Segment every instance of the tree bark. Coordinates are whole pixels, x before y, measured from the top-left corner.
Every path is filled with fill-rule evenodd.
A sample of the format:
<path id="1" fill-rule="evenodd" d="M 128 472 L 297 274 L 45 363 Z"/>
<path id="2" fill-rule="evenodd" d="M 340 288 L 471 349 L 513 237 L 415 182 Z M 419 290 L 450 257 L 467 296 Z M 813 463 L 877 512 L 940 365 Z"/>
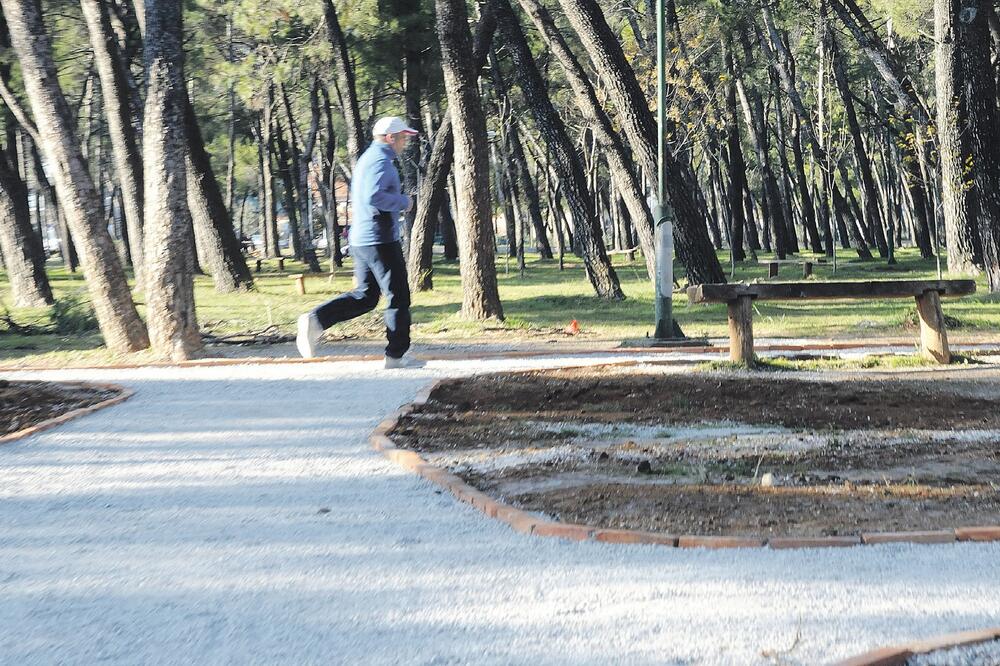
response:
<path id="1" fill-rule="evenodd" d="M 657 132 L 656 123 L 635 74 L 596 0 L 560 0 L 560 5 L 598 73 L 616 111 L 625 136 L 638 162 L 651 179 L 657 173 Z M 667 194 L 675 215 L 674 240 L 678 258 L 686 268 L 689 280 L 693 283 L 724 283 L 726 278 L 710 240 L 706 224 L 692 188 L 697 185 L 685 178 L 685 170 L 670 148 L 663 155 L 669 175 Z"/>
<path id="2" fill-rule="evenodd" d="M 888 251 L 881 214 L 878 203 L 870 159 L 865 149 L 860 126 L 855 109 L 844 60 L 845 56 L 839 47 L 835 37 L 831 40 L 834 75 L 844 108 L 852 141 L 864 203 L 864 220 L 871 232 L 880 256 L 884 258 L 888 256 Z"/>
<path id="3" fill-rule="evenodd" d="M 448 189 L 448 179 L 454 160 L 454 140 L 450 109 L 444 116 L 434 136 L 432 149 L 416 199 L 419 203 L 410 230 L 410 246 L 408 250 L 408 276 L 412 291 L 432 290 L 433 286 L 432 273 L 433 227 L 435 222 L 441 215 L 442 208 L 447 205 Z M 477 78 L 484 66 L 491 47 L 496 26 L 494 5 L 492 0 L 488 0 L 480 9 L 480 16 L 472 46 L 472 62 Z M 443 237 L 445 230 L 450 228 L 442 225 Z M 446 241 L 446 258 L 449 245 Z M 450 209 L 447 218 L 451 219 Z"/>
<path id="4" fill-rule="evenodd" d="M 349 55 L 345 38 L 339 22 L 333 0 L 323 0 L 324 20 L 332 50 L 332 56 L 336 81 L 336 87 L 346 127 L 348 155 L 352 165 L 357 161 L 368 142 L 360 114 L 354 71 Z"/>
<path id="5" fill-rule="evenodd" d="M 200 248 L 205 266 L 212 278 L 216 291 L 222 293 L 251 289 L 253 285 L 253 278 L 243 256 L 240 241 L 237 237 L 220 188 L 211 167 L 211 160 L 205 148 L 199 125 L 192 105 L 185 93 L 184 122 L 186 145 L 186 195 L 196 239 Z"/>
<path id="6" fill-rule="evenodd" d="M 940 158 L 942 207 L 944 216 L 947 252 L 947 264 L 950 272 L 977 273 L 978 243 L 975 221 L 977 203 L 975 190 L 965 172 L 972 159 L 971 133 L 965 130 L 968 123 L 968 107 L 964 92 L 965 80 L 957 31 L 958 14 L 962 4 L 960 0 L 935 0 L 935 73 L 937 112 L 936 123 L 938 146 Z"/>
<path id="7" fill-rule="evenodd" d="M 144 43 L 144 59 L 146 74 L 146 102 L 144 112 L 143 164 L 145 177 L 144 198 L 146 241 L 146 272 L 147 316 L 151 346 L 155 352 L 176 361 L 190 358 L 201 346 L 194 301 L 190 229 L 187 206 L 186 165 L 187 146 L 184 117 L 187 100 L 183 71 L 182 26 L 182 3 L 178 0 L 145 0 L 146 28 Z"/>
<path id="8" fill-rule="evenodd" d="M 988 23 L 990 0 L 966 0 L 960 24 L 966 61 L 963 69 L 967 76 L 967 89 L 970 121 L 973 175 L 979 206 L 978 230 L 981 244 L 984 269 L 991 292 L 1000 292 L 1000 114 L 997 109 L 997 84 L 995 71 L 992 67 L 990 48 L 991 41 Z"/>
<path id="9" fill-rule="evenodd" d="M 25 88 L 42 141 L 40 148 L 46 156 L 66 219 L 77 242 L 96 316 L 107 346 L 114 351 L 136 351 L 149 345 L 147 331 L 132 302 L 124 272 L 101 213 L 101 204 L 75 132 L 75 123 L 58 81 L 50 40 L 45 30 L 39 7 L 33 0 L 2 0 L 1 5 L 9 27 L 12 45 L 21 67 Z"/>
<path id="10" fill-rule="evenodd" d="M 534 23 L 549 49 L 558 60 L 573 91 L 576 104 L 604 150 L 610 173 L 625 202 L 634 227 L 638 233 L 649 276 L 655 276 L 655 250 L 652 215 L 644 198 L 634 169 L 622 143 L 596 96 L 588 77 L 545 7 L 537 0 L 520 0 L 521 6 Z"/>
<path id="11" fill-rule="evenodd" d="M 555 167 L 565 187 L 565 194 L 574 222 L 576 238 L 580 242 L 587 274 L 598 296 L 610 300 L 623 300 L 625 297 L 606 251 L 601 230 L 587 185 L 580 158 L 566 133 L 562 120 L 549 99 L 546 85 L 537 68 L 517 18 L 507 0 L 496 0 L 498 30 L 502 36 L 515 64 L 514 78 L 531 112 L 537 126 L 554 152 Z"/>
<path id="12" fill-rule="evenodd" d="M 44 268 L 44 255 L 40 240 L 31 224 L 26 185 L 19 177 L 16 167 L 11 164 L 5 151 L 0 151 L 0 246 L 13 298 L 13 305 L 19 307 L 40 307 L 54 302 L 50 286 Z"/>
<path id="13" fill-rule="evenodd" d="M 128 229 L 129 251 L 137 285 L 142 285 L 143 257 L 143 184 L 142 155 L 134 124 L 136 113 L 130 103 L 125 62 L 112 27 L 106 0 L 81 0 L 81 5 L 86 23 L 97 69 L 101 84 L 101 91 L 115 166 L 116 175 L 120 186 L 125 222 Z"/>
<path id="14" fill-rule="evenodd" d="M 459 218 L 458 231 L 463 296 L 462 313 L 464 317 L 476 320 L 503 318 L 496 277 L 489 185 L 489 159 L 485 141 L 486 125 L 477 83 L 480 69 L 469 55 L 474 50 L 464 0 L 435 0 L 437 17 L 436 30 L 440 44 L 442 68 L 453 126 L 455 175 Z"/>

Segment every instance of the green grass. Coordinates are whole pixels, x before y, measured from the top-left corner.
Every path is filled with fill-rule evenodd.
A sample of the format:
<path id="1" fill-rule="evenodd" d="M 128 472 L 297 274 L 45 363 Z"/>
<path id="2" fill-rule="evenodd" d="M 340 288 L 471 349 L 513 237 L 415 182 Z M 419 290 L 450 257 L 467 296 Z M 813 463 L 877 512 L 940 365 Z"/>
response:
<path id="1" fill-rule="evenodd" d="M 622 256 L 615 256 L 615 265 L 627 300 L 615 303 L 595 299 L 579 258 L 567 257 L 565 270 L 560 271 L 556 262 L 529 257 L 525 277 L 520 276 L 514 261 L 497 260 L 498 278 L 506 322 L 466 322 L 458 316 L 462 293 L 457 263 L 435 264 L 435 291 L 413 294 L 414 339 L 418 341 L 477 339 L 527 340 L 560 337 L 563 327 L 576 318 L 582 330 L 578 339 L 611 341 L 649 336 L 653 326 L 653 297 L 641 257 L 630 263 Z M 217 295 L 208 276 L 196 277 L 196 298 L 199 320 L 203 330 L 218 334 L 257 331 L 274 324 L 280 331 L 292 333 L 296 316 L 326 299 L 352 287 L 350 260 L 329 282 L 326 277 L 307 277 L 307 296 L 296 295 L 289 274 L 301 272 L 304 266 L 288 259 L 285 274 L 276 273 L 273 262 L 257 275 L 255 292 Z M 913 303 L 907 299 L 804 302 L 756 302 L 754 324 L 756 337 L 884 338 L 913 336 Z M 9 333 L 0 323 L 0 362 L 20 361 L 60 363 L 119 360 L 104 350 L 97 332 L 22 336 Z M 914 250 L 899 250 L 897 266 L 852 261 L 850 252 L 841 252 L 836 280 L 890 279 L 931 279 L 936 277 L 934 260 L 921 260 Z M 1000 296 L 988 294 L 981 278 L 977 295 L 945 303 L 945 312 L 957 321 L 963 338 L 984 338 L 1000 330 Z M 727 337 L 726 309 L 723 304 L 689 306 L 683 293 L 676 293 L 673 314 L 688 336 Z M 70 274 L 60 264 L 50 263 L 49 274 L 57 299 L 84 292 L 82 273 Z M 17 323 L 51 326 L 52 309 L 12 309 Z M 370 322 L 333 328 L 332 335 L 380 335 L 380 326 Z M 766 267 L 748 262 L 737 266 L 735 280 L 765 279 Z M 816 264 L 814 280 L 834 279 L 831 264 Z M 782 266 L 781 280 L 799 280 L 798 266 Z M 6 276 L 0 272 L 0 299 L 10 302 Z M 728 271 L 728 254 L 719 255 Z M 135 294 L 141 312 L 143 294 Z M 677 265 L 674 274 L 683 276 L 683 269 Z"/>

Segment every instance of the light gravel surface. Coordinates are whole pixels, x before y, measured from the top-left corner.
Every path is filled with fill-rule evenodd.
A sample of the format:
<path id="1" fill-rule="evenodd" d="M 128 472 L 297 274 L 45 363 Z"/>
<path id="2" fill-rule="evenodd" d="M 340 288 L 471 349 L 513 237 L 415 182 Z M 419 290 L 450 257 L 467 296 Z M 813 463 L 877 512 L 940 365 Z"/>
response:
<path id="1" fill-rule="evenodd" d="M 116 381 L 137 390 L 128 402 L 0 449 L 0 664 L 186 663 L 391 664 L 821 663 L 884 645 L 1000 624 L 1000 544 L 897 545 L 844 549 L 784 551 L 711 551 L 569 542 L 519 535 L 373 452 L 366 438 L 375 425 L 434 378 L 501 369 L 600 361 L 590 358 L 433 362 L 421 371 L 386 371 L 362 362 L 113 371 L 65 371 L 1 376 Z"/>

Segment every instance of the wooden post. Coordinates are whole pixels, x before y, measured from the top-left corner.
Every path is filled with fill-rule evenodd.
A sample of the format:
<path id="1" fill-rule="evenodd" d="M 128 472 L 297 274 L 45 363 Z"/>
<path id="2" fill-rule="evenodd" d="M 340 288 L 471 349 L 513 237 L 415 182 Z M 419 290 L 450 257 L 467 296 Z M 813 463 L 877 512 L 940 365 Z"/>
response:
<path id="1" fill-rule="evenodd" d="M 298 274 L 292 276 L 295 282 L 296 291 L 298 295 L 305 295 L 306 293 L 304 280 L 305 276 L 304 274 Z"/>
<path id="2" fill-rule="evenodd" d="M 921 353 L 925 357 L 941 364 L 949 364 L 951 359 L 947 338 L 946 328 L 938 291 L 930 290 L 916 297 L 917 312 L 920 323 Z"/>
<path id="3" fill-rule="evenodd" d="M 778 277 L 779 273 L 779 262 L 768 262 L 768 278 L 774 278 Z"/>
<path id="4" fill-rule="evenodd" d="M 811 276 L 813 271 L 813 263 L 810 261 L 805 261 L 803 264 L 803 278 L 807 278 Z"/>
<path id="5" fill-rule="evenodd" d="M 752 366 L 754 360 L 752 318 L 752 298 L 748 296 L 739 296 L 734 300 L 727 303 L 730 340 L 730 360 L 735 363 L 741 364 L 748 367 Z"/>
<path id="6" fill-rule="evenodd" d="M 262 260 L 260 259 L 256 259 L 255 272 L 260 273 L 262 269 Z"/>
<path id="7" fill-rule="evenodd" d="M 279 272 L 283 272 L 284 270 L 284 259 L 283 257 L 279 257 L 277 261 L 278 261 L 278 268 Z"/>

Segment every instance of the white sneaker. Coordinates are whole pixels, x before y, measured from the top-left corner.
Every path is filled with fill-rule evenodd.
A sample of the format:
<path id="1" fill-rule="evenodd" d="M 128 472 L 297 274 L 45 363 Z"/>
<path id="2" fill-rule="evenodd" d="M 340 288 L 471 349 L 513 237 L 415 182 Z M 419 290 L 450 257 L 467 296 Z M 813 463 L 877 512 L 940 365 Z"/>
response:
<path id="1" fill-rule="evenodd" d="M 426 366 L 426 361 L 403 355 L 403 357 L 396 358 L 385 356 L 385 369 L 414 369 Z"/>
<path id="2" fill-rule="evenodd" d="M 316 348 L 323 331 L 319 321 L 315 314 L 311 313 L 301 314 L 298 319 L 297 324 L 297 330 L 296 345 L 300 355 L 304 358 L 312 358 L 315 356 Z"/>

